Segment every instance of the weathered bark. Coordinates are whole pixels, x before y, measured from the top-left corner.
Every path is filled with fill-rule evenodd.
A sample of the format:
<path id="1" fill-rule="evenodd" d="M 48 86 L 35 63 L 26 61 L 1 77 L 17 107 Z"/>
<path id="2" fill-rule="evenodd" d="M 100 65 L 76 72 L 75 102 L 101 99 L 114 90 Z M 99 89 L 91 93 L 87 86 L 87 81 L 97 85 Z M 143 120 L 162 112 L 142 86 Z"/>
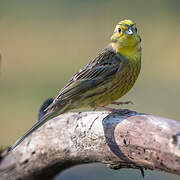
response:
<path id="1" fill-rule="evenodd" d="M 4 180 L 11 179 L 49 179 L 53 177 L 61 171 L 74 165 L 86 163 L 99 162 L 107 164 L 112 168 L 116 169 L 123 168 L 135 168 L 140 169 L 145 168 L 155 170 L 160 170 L 180 175 L 180 123 L 173 120 L 157 117 L 151 115 L 141 114 L 131 111 L 122 111 L 118 113 L 100 112 L 93 112 L 71 113 L 64 114 L 46 123 L 36 131 L 14 150 L 2 159 L 0 163 L 0 179 Z"/>

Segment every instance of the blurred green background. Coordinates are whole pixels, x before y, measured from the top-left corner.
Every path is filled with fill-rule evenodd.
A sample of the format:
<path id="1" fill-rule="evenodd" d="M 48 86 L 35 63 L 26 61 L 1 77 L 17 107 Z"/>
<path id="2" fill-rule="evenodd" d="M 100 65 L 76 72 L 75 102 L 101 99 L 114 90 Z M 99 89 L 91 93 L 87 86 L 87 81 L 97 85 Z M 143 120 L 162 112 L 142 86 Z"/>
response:
<path id="1" fill-rule="evenodd" d="M 179 69 L 180 65 L 180 0 L 153 0 L 149 1 L 139 0 L 134 1 L 112 0 L 69 0 L 65 1 L 57 0 L 12 0 L 0 0 L 0 52 L 2 56 L 1 72 L 0 77 L 0 145 L 8 145 L 12 144 L 32 126 L 36 120 L 39 107 L 46 98 L 52 96 L 56 96 L 59 90 L 63 87 L 73 74 L 93 58 L 103 48 L 110 42 L 110 37 L 117 22 L 123 19 L 128 18 L 136 21 L 139 32 L 142 38 L 143 55 L 142 60 L 142 68 L 141 73 L 134 87 L 122 100 L 131 100 L 135 104 L 126 106 L 131 109 L 138 111 L 179 120 L 180 114 L 179 108 L 180 104 L 180 73 Z M 85 179 L 89 180 L 96 179 L 142 179 L 140 175 L 139 171 L 130 170 L 112 171 L 102 165 L 97 164 L 78 166 L 63 172 L 59 177 L 64 180 L 79 179 Z M 177 180 L 178 176 L 162 173 L 152 172 L 148 171 L 145 180 L 152 179 L 167 179 Z"/>

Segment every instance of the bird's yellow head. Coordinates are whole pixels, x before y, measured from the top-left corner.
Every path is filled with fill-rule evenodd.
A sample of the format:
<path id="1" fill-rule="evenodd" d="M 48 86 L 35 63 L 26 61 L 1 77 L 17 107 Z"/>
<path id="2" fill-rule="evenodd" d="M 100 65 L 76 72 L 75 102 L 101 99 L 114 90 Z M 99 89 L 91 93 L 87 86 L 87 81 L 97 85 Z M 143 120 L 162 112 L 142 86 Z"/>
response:
<path id="1" fill-rule="evenodd" d="M 113 34 L 111 38 L 112 44 L 113 49 L 117 51 L 115 52 L 118 52 L 123 55 L 133 59 L 136 58 L 138 52 L 141 52 L 141 47 L 140 45 L 141 39 L 137 31 L 137 29 L 136 25 L 133 21 L 129 20 L 122 20 L 124 21 L 120 21 L 116 26 Z M 140 57 L 140 54 L 139 55 Z"/>

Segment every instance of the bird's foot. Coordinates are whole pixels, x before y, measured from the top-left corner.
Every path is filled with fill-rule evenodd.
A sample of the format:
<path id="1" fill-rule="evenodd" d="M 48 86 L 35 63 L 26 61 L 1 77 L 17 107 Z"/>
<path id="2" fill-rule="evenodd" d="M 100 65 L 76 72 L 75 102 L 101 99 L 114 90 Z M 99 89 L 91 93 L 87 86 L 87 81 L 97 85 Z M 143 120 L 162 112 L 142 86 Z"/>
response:
<path id="1" fill-rule="evenodd" d="M 128 109 L 116 109 L 108 107 L 103 106 L 99 106 L 97 107 L 103 110 L 108 111 L 109 111 L 113 113 L 117 113 L 122 115 L 127 114 L 130 112 Z"/>
<path id="2" fill-rule="evenodd" d="M 127 104 L 125 105 L 129 104 L 133 104 L 133 102 L 131 101 L 120 102 L 116 102 L 116 101 L 110 104 L 119 105 L 124 105 Z"/>

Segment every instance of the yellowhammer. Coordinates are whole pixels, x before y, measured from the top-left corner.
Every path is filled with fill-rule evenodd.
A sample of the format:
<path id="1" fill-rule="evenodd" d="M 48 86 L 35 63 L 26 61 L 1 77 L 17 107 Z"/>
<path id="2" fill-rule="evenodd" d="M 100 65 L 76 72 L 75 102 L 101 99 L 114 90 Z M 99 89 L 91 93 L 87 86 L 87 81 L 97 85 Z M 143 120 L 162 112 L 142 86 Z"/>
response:
<path id="1" fill-rule="evenodd" d="M 52 118 L 56 116 L 74 109 L 92 107 L 90 108 L 103 107 L 109 104 L 116 103 L 115 101 L 121 97 L 125 94 L 131 89 L 135 82 L 139 74 L 141 66 L 141 44 L 140 46 L 141 39 L 137 32 L 136 24 L 130 20 L 123 20 L 118 23 L 111 38 L 111 43 L 91 61 L 83 68 L 74 75 L 69 81 L 65 87 L 61 90 L 59 94 L 54 100 L 48 107 L 44 116 L 22 137 L 11 147 L 11 150 L 15 148 L 19 144 L 29 135 L 47 121 Z"/>

